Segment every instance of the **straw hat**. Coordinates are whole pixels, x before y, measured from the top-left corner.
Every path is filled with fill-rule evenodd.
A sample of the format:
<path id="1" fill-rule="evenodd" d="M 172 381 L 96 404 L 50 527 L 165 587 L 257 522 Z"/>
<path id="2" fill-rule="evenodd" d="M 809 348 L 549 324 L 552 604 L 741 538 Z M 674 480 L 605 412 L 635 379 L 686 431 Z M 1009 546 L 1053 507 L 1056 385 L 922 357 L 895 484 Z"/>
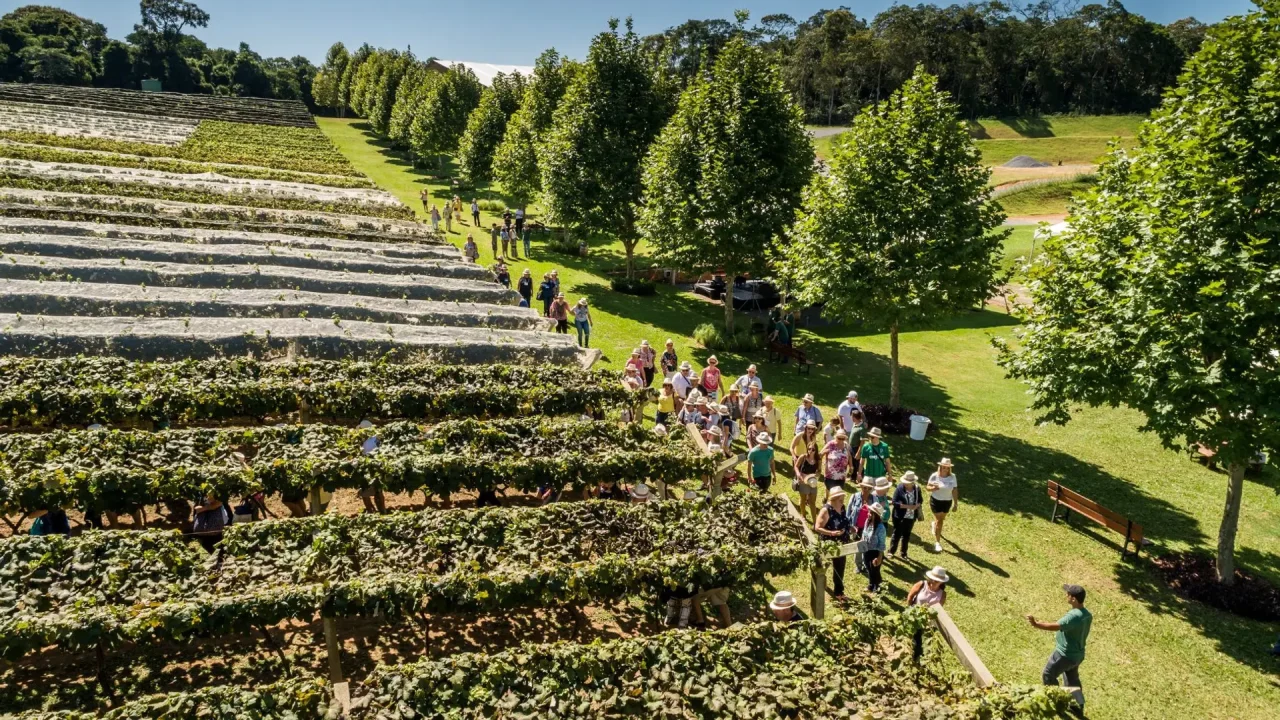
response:
<path id="1" fill-rule="evenodd" d="M 640 344 L 641 344 L 642 347 L 649 347 L 650 345 L 647 339 L 646 340 L 642 340 Z"/>
<path id="2" fill-rule="evenodd" d="M 680 370 L 691 370 L 692 368 L 688 361 L 683 361 L 680 365 Z"/>
<path id="3" fill-rule="evenodd" d="M 856 400 L 858 397 L 858 392 L 851 390 L 847 394 L 847 400 Z"/>
<path id="4" fill-rule="evenodd" d="M 788 591 L 781 591 L 776 593 L 769 605 L 772 610 L 780 610 L 793 608 L 796 604 L 795 600 L 792 593 Z"/>
<path id="5" fill-rule="evenodd" d="M 874 484 L 874 488 L 877 490 L 886 490 L 892 487 L 892 484 L 887 477 L 882 476 L 875 479 Z"/>
<path id="6" fill-rule="evenodd" d="M 718 360 L 716 356 L 712 355 L 713 356 L 708 357 L 707 361 L 709 365 L 714 365 L 718 364 Z"/>
<path id="7" fill-rule="evenodd" d="M 772 439 L 770 435 L 766 432 L 760 432 L 756 437 L 757 444 L 768 445 L 772 443 Z"/>
<path id="8" fill-rule="evenodd" d="M 835 438 L 843 438 L 847 439 L 848 437 L 847 433 L 843 429 L 839 429 L 835 434 Z"/>
<path id="9" fill-rule="evenodd" d="M 584 306 L 588 305 L 588 302 L 586 298 L 582 298 L 578 301 L 577 305 Z"/>
<path id="10" fill-rule="evenodd" d="M 707 430 L 710 435 L 718 437 L 722 435 L 722 431 L 720 426 L 713 425 Z"/>
<path id="11" fill-rule="evenodd" d="M 868 433 L 869 438 L 870 437 L 878 438 L 882 437 L 882 432 L 880 428 L 873 427 Z"/>
<path id="12" fill-rule="evenodd" d="M 639 348 L 635 349 L 631 352 L 632 357 L 633 356 L 639 356 L 640 352 Z"/>
<path id="13" fill-rule="evenodd" d="M 753 418 L 765 419 L 766 415 L 764 411 L 757 409 L 753 414 Z"/>
<path id="14" fill-rule="evenodd" d="M 925 573 L 926 579 L 935 581 L 936 582 L 945 583 L 949 582 L 949 576 L 946 570 L 941 566 L 936 566 Z"/>
<path id="15" fill-rule="evenodd" d="M 874 489 L 875 485 L 873 478 L 864 477 L 862 481 L 859 483 L 860 487 L 864 487 Z"/>
<path id="16" fill-rule="evenodd" d="M 812 428 L 815 429 L 817 428 L 817 424 L 814 420 L 810 419 L 805 422 L 805 428 L 808 429 Z"/>
<path id="17" fill-rule="evenodd" d="M 667 428 L 662 424 L 658 424 L 653 427 L 652 431 L 654 435 L 661 437 L 667 436 L 668 432 Z"/>
<path id="18" fill-rule="evenodd" d="M 722 414 L 726 414 L 729 412 L 729 408 L 726 404 L 721 404 L 717 406 L 718 412 Z"/>
<path id="19" fill-rule="evenodd" d="M 673 381 L 669 378 L 664 378 L 662 382 L 663 387 L 664 386 L 668 386 L 673 385 Z"/>
<path id="20" fill-rule="evenodd" d="M 812 403 L 813 401 L 814 403 L 814 397 L 812 394 L 806 393 L 803 397 L 803 401 Z"/>
<path id="21" fill-rule="evenodd" d="M 827 496 L 828 500 L 838 497 L 844 498 L 846 496 L 846 492 L 844 490 L 841 486 L 837 485 L 829 489 Z"/>
<path id="22" fill-rule="evenodd" d="M 523 276 L 530 276 L 531 274 L 531 270 L 527 268 L 523 270 L 522 275 Z"/>
<path id="23" fill-rule="evenodd" d="M 900 482 L 908 484 L 915 484 L 918 479 L 917 475 L 913 471 L 907 470 L 900 478 Z"/>
<path id="24" fill-rule="evenodd" d="M 709 405 L 709 399 L 705 396 L 699 396 L 697 402 L 699 406 L 705 405 Z"/>
<path id="25" fill-rule="evenodd" d="M 878 517 L 883 517 L 884 509 L 880 504 L 876 503 L 874 504 L 870 504 L 867 508 L 870 513 L 874 513 Z"/>
<path id="26" fill-rule="evenodd" d="M 631 497 L 643 501 L 647 501 L 650 497 L 650 491 L 647 485 L 643 483 L 640 483 L 635 486 L 631 492 Z"/>
<path id="27" fill-rule="evenodd" d="M 559 299 L 563 299 L 565 296 L 563 292 L 557 294 L 557 298 Z"/>
<path id="28" fill-rule="evenodd" d="M 692 390 L 689 394 L 685 401 L 687 405 L 688 404 L 696 404 L 702 396 L 698 390 Z"/>
<path id="29" fill-rule="evenodd" d="M 937 466 L 944 467 L 952 467 L 952 461 L 948 458 L 943 457 L 939 462 Z"/>

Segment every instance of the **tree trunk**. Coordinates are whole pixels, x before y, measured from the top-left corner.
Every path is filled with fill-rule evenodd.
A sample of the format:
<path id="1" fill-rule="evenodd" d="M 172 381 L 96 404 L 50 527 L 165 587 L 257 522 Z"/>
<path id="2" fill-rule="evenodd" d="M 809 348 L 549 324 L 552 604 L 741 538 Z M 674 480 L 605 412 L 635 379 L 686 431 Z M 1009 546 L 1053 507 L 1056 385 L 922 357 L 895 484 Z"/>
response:
<path id="1" fill-rule="evenodd" d="M 628 281 L 635 279 L 635 263 L 634 252 L 638 242 L 638 238 L 634 239 L 629 239 L 625 237 L 622 240 L 626 255 L 626 268 Z"/>
<path id="2" fill-rule="evenodd" d="M 1245 465 L 1239 461 L 1228 465 L 1228 484 L 1224 511 L 1218 534 L 1217 565 L 1218 582 L 1229 587 L 1234 584 L 1234 574 L 1235 570 L 1234 551 L 1242 496 Z"/>
<path id="3" fill-rule="evenodd" d="M 897 408 L 901 405 L 900 398 L 899 363 L 899 328 L 896 322 L 892 324 L 890 331 L 891 349 L 891 356 L 890 360 L 891 368 L 891 382 L 890 405 Z"/>

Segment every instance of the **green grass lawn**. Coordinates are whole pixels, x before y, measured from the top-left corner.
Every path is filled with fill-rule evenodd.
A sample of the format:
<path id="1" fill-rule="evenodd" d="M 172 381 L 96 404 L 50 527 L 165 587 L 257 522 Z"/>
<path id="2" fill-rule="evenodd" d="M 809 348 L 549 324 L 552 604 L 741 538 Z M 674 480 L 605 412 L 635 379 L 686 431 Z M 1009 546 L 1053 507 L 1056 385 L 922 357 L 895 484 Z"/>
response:
<path id="1" fill-rule="evenodd" d="M 993 139 L 1043 138 L 1075 136 L 1110 137 L 1118 136 L 1129 137 L 1136 135 L 1138 127 L 1146 118 L 1138 115 L 1085 116 L 1063 116 L 982 119 L 968 122 L 973 138 L 982 140 Z"/>
<path id="2" fill-rule="evenodd" d="M 1059 585 L 1074 581 L 1086 586 L 1095 620 L 1083 674 L 1091 718 L 1230 718 L 1271 719 L 1280 705 L 1279 662 L 1265 654 L 1278 629 L 1178 599 L 1161 585 L 1145 561 L 1120 561 L 1117 537 L 1077 518 L 1071 526 L 1050 524 L 1046 480 L 1056 480 L 1144 524 L 1154 552 L 1211 547 L 1217 529 L 1226 479 L 1136 431 L 1142 420 L 1134 411 L 1109 409 L 1084 411 L 1067 427 L 1040 427 L 1026 411 L 1024 387 L 1005 378 L 995 363 L 990 337 L 1012 335 L 1012 319 L 1000 311 L 971 311 L 937 326 L 908 329 L 901 336 L 903 402 L 934 419 L 939 431 L 921 443 L 893 436 L 896 470 L 912 469 L 926 477 L 941 455 L 955 460 L 962 504 L 948 522 L 948 543 L 940 556 L 914 547 L 912 563 L 890 562 L 887 575 L 888 599 L 900 603 L 908 587 L 930 566 L 941 563 L 954 576 L 948 608 L 998 680 L 1034 684 L 1053 645 L 1052 634 L 1033 630 L 1021 616 L 1027 613 L 1055 621 L 1065 610 Z M 554 255 L 535 244 L 532 261 L 514 263 L 513 275 L 528 266 L 537 274 L 558 267 L 568 298 L 589 297 L 597 325 L 592 345 L 604 349 L 603 366 L 617 369 L 643 337 L 656 344 L 672 337 L 682 358 L 702 367 L 709 353 L 692 345 L 693 327 L 722 317 L 721 308 L 661 286 L 657 297 L 639 298 L 610 292 L 605 273 L 623 265 L 619 244 L 599 242 L 587 260 Z M 765 386 L 789 417 L 803 392 L 812 392 L 827 417 L 849 389 L 857 389 L 866 403 L 888 398 L 888 335 L 832 326 L 800 332 L 797 342 L 815 362 L 811 375 L 801 377 L 793 367 L 769 365 L 763 353 L 718 353 L 726 374 L 736 375 L 750 362 L 758 363 Z M 1239 560 L 1247 568 L 1280 583 L 1280 499 L 1275 472 L 1247 479 L 1239 539 Z M 358 122 L 319 118 L 319 124 L 357 168 L 416 208 L 420 188 L 451 195 L 363 133 Z M 1032 228 L 1021 228 L 1005 244 L 1011 256 L 1029 251 Z M 774 579 L 807 600 L 807 576 Z M 866 584 L 849 568 L 848 584 L 856 592 Z M 489 262 L 488 242 L 481 241 L 482 261 Z M 791 493 L 784 474 L 775 488 Z"/>
<path id="3" fill-rule="evenodd" d="M 1067 214 L 1069 201 L 1078 194 L 1091 188 L 1096 182 L 1091 178 L 1049 184 L 1028 186 L 1001 196 L 997 200 L 1008 216 L 1049 215 Z"/>

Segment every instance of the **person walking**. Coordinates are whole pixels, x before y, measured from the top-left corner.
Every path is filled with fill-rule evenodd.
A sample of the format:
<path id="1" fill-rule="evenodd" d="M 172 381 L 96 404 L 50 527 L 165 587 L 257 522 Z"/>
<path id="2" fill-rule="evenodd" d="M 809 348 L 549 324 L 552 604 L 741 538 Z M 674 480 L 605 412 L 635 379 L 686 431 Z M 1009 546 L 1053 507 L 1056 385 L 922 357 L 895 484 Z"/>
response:
<path id="1" fill-rule="evenodd" d="M 730 433 L 727 443 L 732 444 L 738 437 L 742 428 L 743 417 L 742 412 L 742 401 L 737 386 L 731 386 L 728 391 L 728 396 L 725 400 L 723 406 L 725 409 L 722 414 L 726 415 L 728 421 L 730 426 Z"/>
<path id="2" fill-rule="evenodd" d="M 721 373 L 718 367 L 718 360 L 716 356 L 712 355 L 707 359 L 707 365 L 701 373 L 699 379 L 702 392 L 706 396 L 711 400 L 717 399 L 721 391 L 722 378 Z"/>
<path id="3" fill-rule="evenodd" d="M 433 204 L 430 209 L 429 215 L 432 226 L 433 232 L 437 233 L 439 232 L 440 214 L 438 208 Z"/>
<path id="4" fill-rule="evenodd" d="M 446 231 L 447 234 L 452 234 L 452 221 L 454 213 L 452 209 L 448 203 L 446 203 L 444 211 L 444 219 Z"/>
<path id="5" fill-rule="evenodd" d="M 806 424 L 804 431 L 793 439 L 790 449 L 793 460 L 794 477 L 793 488 L 798 492 L 801 502 L 799 508 L 804 518 L 816 517 L 816 499 L 817 495 L 816 478 L 820 468 L 820 451 L 816 425 Z"/>
<path id="6" fill-rule="evenodd" d="M 781 424 L 781 416 L 780 412 L 776 406 L 772 396 L 764 396 L 762 411 L 764 414 L 764 421 L 769 433 L 775 438 L 780 436 Z M 821 417 L 817 422 L 821 425 Z"/>
<path id="7" fill-rule="evenodd" d="M 677 406 L 681 405 L 689 396 L 692 390 L 694 379 L 691 374 L 692 370 L 691 365 L 686 361 L 679 364 L 679 370 L 671 378 L 675 390 L 678 398 Z"/>
<path id="8" fill-rule="evenodd" d="M 655 419 L 656 424 L 666 426 L 669 422 L 676 412 L 676 402 L 677 398 L 671 378 L 664 378 L 660 391 L 658 399 L 658 406 Z"/>
<path id="9" fill-rule="evenodd" d="M 493 270 L 497 278 L 498 282 L 509 289 L 511 285 L 509 270 L 500 256 L 493 268 Z"/>
<path id="10" fill-rule="evenodd" d="M 425 188 L 421 190 L 419 195 L 423 208 L 424 214 L 430 215 L 430 212 L 428 204 L 429 200 L 429 191 Z"/>
<path id="11" fill-rule="evenodd" d="M 890 556 L 898 551 L 901 544 L 900 558 L 908 560 L 908 549 L 913 529 L 921 509 L 921 493 L 917 485 L 917 475 L 912 471 L 907 471 L 902 474 L 892 499 L 892 538 L 888 552 Z"/>
<path id="12" fill-rule="evenodd" d="M 631 353 L 629 358 L 625 364 L 627 367 L 631 367 L 635 369 L 637 375 L 643 383 L 643 375 L 644 365 L 641 356 L 641 348 L 637 347 Z"/>
<path id="13" fill-rule="evenodd" d="M 844 430 L 840 418 L 834 415 L 823 429 L 823 433 L 824 443 L 834 440 L 836 433 Z"/>
<path id="14" fill-rule="evenodd" d="M 930 493 L 930 509 L 933 515 L 931 530 L 935 541 L 934 550 L 938 553 L 942 552 L 943 527 L 948 514 L 958 508 L 958 494 L 957 479 L 953 472 L 952 461 L 948 458 L 942 458 L 938 465 L 938 470 L 930 476 L 926 488 Z"/>
<path id="15" fill-rule="evenodd" d="M 848 476 L 849 464 L 849 457 L 846 437 L 841 429 L 831 441 L 825 444 L 820 454 L 823 462 L 823 479 L 828 490 L 834 487 L 842 487 Z M 814 423 L 815 430 L 818 424 Z"/>
<path id="16" fill-rule="evenodd" d="M 745 374 L 741 376 L 735 381 L 734 386 L 738 388 L 740 393 L 745 396 L 748 393 L 751 386 L 756 386 L 761 392 L 763 391 L 762 382 L 758 375 L 758 370 L 755 364 L 749 365 Z"/>
<path id="17" fill-rule="evenodd" d="M 672 339 L 667 339 L 665 343 L 665 347 L 660 359 L 661 367 L 665 377 L 670 378 L 677 373 L 679 366 L 679 362 Z"/>
<path id="18" fill-rule="evenodd" d="M 751 470 L 753 481 L 760 490 L 767 493 L 776 475 L 776 469 L 774 465 L 774 452 L 772 448 L 772 438 L 766 433 L 760 433 L 756 438 L 756 445 L 747 453 L 747 460 Z"/>
<path id="19" fill-rule="evenodd" d="M 522 272 L 521 276 L 517 284 L 517 290 L 520 296 L 524 299 L 526 306 L 531 307 L 533 288 L 533 283 L 530 269 L 526 268 Z"/>
<path id="20" fill-rule="evenodd" d="M 554 284 L 551 279 L 549 274 L 545 274 L 539 288 L 537 299 L 543 302 L 543 316 L 550 318 L 550 307 L 557 295 Z"/>
<path id="21" fill-rule="evenodd" d="M 491 228 L 490 232 L 491 236 L 491 249 L 495 257 L 499 255 L 501 249 L 501 254 L 506 255 L 505 247 L 499 244 L 500 231 L 497 223 L 494 223 Z"/>
<path id="22" fill-rule="evenodd" d="M 742 408 L 741 411 L 743 417 L 749 420 L 754 418 L 757 412 L 762 411 L 764 406 L 762 393 L 760 389 L 753 386 L 749 386 L 744 395 L 741 401 Z"/>
<path id="23" fill-rule="evenodd" d="M 568 318 L 570 310 L 569 305 L 562 292 L 552 301 L 549 311 L 549 317 L 554 320 L 556 324 L 555 329 L 557 333 L 563 334 L 567 334 L 568 328 Z"/>
<path id="24" fill-rule="evenodd" d="M 862 408 L 858 400 L 858 392 L 851 390 L 847 393 L 846 400 L 839 405 L 837 409 L 837 413 L 842 422 L 843 426 L 847 433 L 852 433 L 853 429 L 853 421 L 852 414 L 855 410 L 861 412 Z"/>
<path id="25" fill-rule="evenodd" d="M 907 607 L 941 608 L 945 605 L 946 597 L 946 585 L 950 579 L 945 569 L 941 566 L 936 566 L 925 573 L 924 579 L 914 584 L 910 589 L 906 598 Z M 913 657 L 918 661 L 923 651 L 923 632 L 920 628 L 914 632 L 913 643 Z"/>
<path id="26" fill-rule="evenodd" d="M 889 445 L 881 440 L 882 434 L 880 428 L 873 428 L 867 433 L 868 441 L 862 447 L 859 453 L 862 462 L 858 474 L 858 478 L 891 477 L 891 449 Z"/>
<path id="27" fill-rule="evenodd" d="M 525 209 L 522 207 L 515 212 L 515 228 L 517 236 L 523 236 L 525 225 Z"/>
<path id="28" fill-rule="evenodd" d="M 480 209 L 477 200 L 473 198 L 470 204 L 470 210 L 472 215 L 474 227 L 480 227 Z"/>
<path id="29" fill-rule="evenodd" d="M 645 382 L 645 387 L 651 387 L 656 374 L 656 354 L 646 338 L 641 343 L 639 350 L 642 363 L 642 371 Z"/>
<path id="30" fill-rule="evenodd" d="M 464 244 L 464 255 L 469 261 L 474 263 L 478 261 L 479 254 L 477 245 L 471 235 L 468 235 L 465 243 Z"/>
<path id="31" fill-rule="evenodd" d="M 574 321 L 578 336 L 579 345 L 584 348 L 589 348 L 589 344 L 592 322 L 588 306 L 588 302 L 586 298 L 581 298 L 573 310 L 575 319 Z"/>
<path id="32" fill-rule="evenodd" d="M 882 567 L 886 538 L 886 530 L 883 520 L 884 509 L 878 504 L 872 503 L 866 507 L 867 511 L 867 516 L 861 537 L 860 548 L 866 548 L 862 553 L 862 564 L 867 573 L 869 582 L 868 592 L 875 594 L 880 592 L 882 583 Z"/>
<path id="33" fill-rule="evenodd" d="M 851 475 L 858 477 L 862 466 L 860 455 L 861 448 L 865 441 L 868 431 L 868 427 L 865 421 L 863 411 L 859 409 L 853 409 L 850 414 L 852 426 L 848 433 L 851 463 Z"/>
<path id="34" fill-rule="evenodd" d="M 522 242 L 526 259 L 530 254 L 530 240 L 528 230 L 522 230 L 520 234 L 520 238 Z"/>
<path id="35" fill-rule="evenodd" d="M 797 409 L 795 416 L 795 429 L 794 434 L 799 434 L 803 429 L 806 421 L 813 420 L 818 426 L 822 426 L 823 422 L 823 418 L 821 413 L 814 403 L 814 396 L 811 394 L 804 394 L 801 405 Z"/>
<path id="36" fill-rule="evenodd" d="M 815 519 L 814 530 L 823 540 L 840 544 L 848 542 L 851 524 L 845 505 L 845 491 L 838 485 L 829 490 L 826 501 Z M 841 600 L 845 599 L 844 580 L 846 557 L 836 557 L 830 559 L 832 574 L 832 591 L 834 599 Z"/>
<path id="37" fill-rule="evenodd" d="M 1056 623 L 1039 622 L 1032 614 L 1025 617 L 1035 629 L 1055 632 L 1055 647 L 1042 672 L 1043 685 L 1059 686 L 1059 677 L 1065 676 L 1067 686 L 1075 688 L 1070 692 L 1078 707 L 1078 716 L 1084 717 L 1085 700 L 1078 667 L 1085 661 L 1087 640 L 1091 629 L 1092 615 L 1085 607 L 1086 591 L 1081 585 L 1066 584 L 1062 586 L 1070 610 Z"/>

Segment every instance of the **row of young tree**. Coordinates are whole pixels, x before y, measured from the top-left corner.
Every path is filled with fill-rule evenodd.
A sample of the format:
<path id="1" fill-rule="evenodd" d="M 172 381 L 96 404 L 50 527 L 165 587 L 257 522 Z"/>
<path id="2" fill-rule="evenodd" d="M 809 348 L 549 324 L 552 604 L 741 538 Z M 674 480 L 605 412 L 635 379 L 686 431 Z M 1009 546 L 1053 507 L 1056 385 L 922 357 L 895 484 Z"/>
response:
<path id="1" fill-rule="evenodd" d="M 20 7 L 0 17 L 0 81 L 41 83 L 139 89 L 142 79 L 160 80 L 164 90 L 182 92 L 302 100 L 309 103 L 316 68 L 305 56 L 264 58 L 242 42 L 237 50 L 211 47 L 183 30 L 206 27 L 211 17 L 194 3 L 182 0 L 140 0 L 141 19 L 124 41 L 108 39 L 104 25 L 56 7 L 33 5 Z"/>
<path id="2" fill-rule="evenodd" d="M 919 65 L 936 76 L 967 118 L 1059 113 L 1146 113 L 1156 106 L 1164 89 L 1174 83 L 1184 63 L 1201 44 L 1207 27 L 1191 17 L 1163 26 L 1126 10 L 1118 0 L 1082 5 L 1074 0 L 1041 0 L 1026 3 L 993 1 L 947 5 L 897 3 L 872 18 L 858 16 L 847 7 L 819 11 L 802 21 L 785 14 L 766 15 L 747 32 L 748 39 L 780 57 L 784 80 L 811 123 L 845 123 L 863 107 L 883 100 L 910 78 Z M 710 64 L 738 30 L 730 19 L 691 20 L 643 40 L 646 50 L 685 81 L 695 76 L 702 64 Z"/>

